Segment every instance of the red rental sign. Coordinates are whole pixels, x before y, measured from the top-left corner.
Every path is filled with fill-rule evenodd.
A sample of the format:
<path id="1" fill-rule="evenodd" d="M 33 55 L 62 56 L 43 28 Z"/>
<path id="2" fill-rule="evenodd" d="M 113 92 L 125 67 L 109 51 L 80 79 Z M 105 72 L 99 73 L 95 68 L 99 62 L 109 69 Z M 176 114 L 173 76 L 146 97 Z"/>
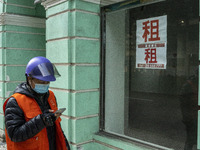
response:
<path id="1" fill-rule="evenodd" d="M 137 39 L 136 44 L 137 44 L 136 51 L 136 68 L 156 69 L 166 69 L 166 53 L 167 47 L 166 49 L 167 43 L 167 17 L 168 16 L 163 16 L 138 20 L 137 21 L 137 36 L 136 34 Z"/>

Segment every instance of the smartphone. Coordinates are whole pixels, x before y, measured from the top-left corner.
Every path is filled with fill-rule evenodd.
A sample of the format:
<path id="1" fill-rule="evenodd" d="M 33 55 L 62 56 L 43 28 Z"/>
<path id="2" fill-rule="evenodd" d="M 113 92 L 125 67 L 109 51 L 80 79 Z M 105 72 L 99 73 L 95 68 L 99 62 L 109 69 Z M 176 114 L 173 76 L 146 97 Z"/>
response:
<path id="1" fill-rule="evenodd" d="M 59 109 L 54 113 L 56 114 L 57 113 L 61 113 L 61 114 L 67 109 L 65 108 L 61 108 Z"/>

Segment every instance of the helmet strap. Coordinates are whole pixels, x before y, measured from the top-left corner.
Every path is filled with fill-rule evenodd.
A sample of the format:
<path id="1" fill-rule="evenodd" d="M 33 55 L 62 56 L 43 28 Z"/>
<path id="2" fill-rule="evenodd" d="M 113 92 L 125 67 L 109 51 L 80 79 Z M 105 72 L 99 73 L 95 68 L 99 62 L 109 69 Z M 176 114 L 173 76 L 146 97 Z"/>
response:
<path id="1" fill-rule="evenodd" d="M 30 86 L 28 81 L 28 77 L 26 73 L 25 75 L 26 77 L 26 81 L 27 85 L 29 85 Z"/>

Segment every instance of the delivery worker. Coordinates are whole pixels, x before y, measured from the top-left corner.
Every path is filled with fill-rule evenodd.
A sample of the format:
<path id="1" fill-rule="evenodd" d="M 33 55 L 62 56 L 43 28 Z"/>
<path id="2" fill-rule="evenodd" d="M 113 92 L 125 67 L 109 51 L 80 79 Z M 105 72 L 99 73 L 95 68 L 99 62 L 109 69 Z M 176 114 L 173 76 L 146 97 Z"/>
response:
<path id="1" fill-rule="evenodd" d="M 44 57 L 39 56 L 31 59 L 27 65 L 25 74 L 26 76 L 26 82 L 19 85 L 16 88 L 13 95 L 5 101 L 3 108 L 5 117 L 5 131 L 7 146 L 7 150 L 70 150 L 68 142 L 61 128 L 60 123 L 60 113 L 54 113 L 58 109 L 57 106 L 56 99 L 53 92 L 49 90 L 49 85 L 51 81 L 55 81 L 57 76 L 59 76 L 59 74 L 55 67 L 49 60 Z"/>

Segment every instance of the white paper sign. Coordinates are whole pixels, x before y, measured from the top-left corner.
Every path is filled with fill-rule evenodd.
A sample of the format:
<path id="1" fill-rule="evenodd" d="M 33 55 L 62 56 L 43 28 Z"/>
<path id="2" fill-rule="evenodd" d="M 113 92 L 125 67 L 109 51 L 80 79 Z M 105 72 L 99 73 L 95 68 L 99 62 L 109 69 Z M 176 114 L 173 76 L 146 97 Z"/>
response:
<path id="1" fill-rule="evenodd" d="M 137 24 L 136 41 L 136 68 L 155 69 L 166 69 L 167 59 L 166 60 L 167 50 L 167 17 L 165 14 L 164 16 L 154 17 L 155 18 L 150 18 L 139 20 L 137 20 Z"/>

